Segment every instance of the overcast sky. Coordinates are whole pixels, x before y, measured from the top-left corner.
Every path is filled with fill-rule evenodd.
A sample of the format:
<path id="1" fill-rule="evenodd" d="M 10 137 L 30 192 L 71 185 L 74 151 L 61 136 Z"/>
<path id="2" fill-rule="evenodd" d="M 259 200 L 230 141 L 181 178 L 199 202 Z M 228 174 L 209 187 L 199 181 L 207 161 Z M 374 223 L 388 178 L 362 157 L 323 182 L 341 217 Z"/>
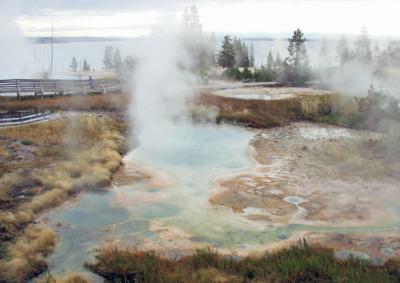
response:
<path id="1" fill-rule="evenodd" d="M 372 35 L 400 37 L 400 26 L 398 16 L 400 12 L 400 0 L 263 0 L 240 1 L 236 0 L 209 0 L 189 1 L 165 0 L 20 0 L 18 23 L 25 35 L 34 36 L 48 36 L 51 28 L 51 18 L 54 17 L 56 36 L 139 36 L 147 34 L 153 27 L 162 24 L 177 22 L 185 5 L 198 4 L 202 23 L 205 30 L 209 31 L 230 33 L 236 32 L 281 33 L 288 32 L 298 27 L 309 33 L 358 34 L 364 24 Z"/>

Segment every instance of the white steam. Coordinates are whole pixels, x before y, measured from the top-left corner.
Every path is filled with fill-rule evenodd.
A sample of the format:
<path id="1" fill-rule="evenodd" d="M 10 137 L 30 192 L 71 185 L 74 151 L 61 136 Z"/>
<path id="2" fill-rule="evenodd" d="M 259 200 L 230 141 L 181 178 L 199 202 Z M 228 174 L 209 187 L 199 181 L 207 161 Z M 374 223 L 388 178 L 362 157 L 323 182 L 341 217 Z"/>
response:
<path id="1" fill-rule="evenodd" d="M 142 46 L 137 54 L 138 60 L 134 75 L 133 88 L 133 101 L 130 108 L 131 120 L 134 126 L 134 136 L 137 142 L 141 144 L 152 145 L 156 148 L 161 147 L 170 139 L 174 140 L 174 134 L 179 126 L 186 123 L 188 116 L 186 110 L 186 102 L 194 93 L 196 82 L 195 76 L 190 72 L 192 63 L 189 55 L 184 46 L 182 39 L 178 34 L 169 31 L 167 32 L 156 32 L 145 39 Z"/>
<path id="2" fill-rule="evenodd" d="M 28 71 L 30 64 L 30 57 L 27 53 L 27 49 L 25 43 L 24 38 L 16 22 L 20 8 L 19 1 L 13 0 L 0 0 L 0 34 L 1 38 L 0 49 L 0 79 L 8 79 L 25 77 L 30 72 Z"/>

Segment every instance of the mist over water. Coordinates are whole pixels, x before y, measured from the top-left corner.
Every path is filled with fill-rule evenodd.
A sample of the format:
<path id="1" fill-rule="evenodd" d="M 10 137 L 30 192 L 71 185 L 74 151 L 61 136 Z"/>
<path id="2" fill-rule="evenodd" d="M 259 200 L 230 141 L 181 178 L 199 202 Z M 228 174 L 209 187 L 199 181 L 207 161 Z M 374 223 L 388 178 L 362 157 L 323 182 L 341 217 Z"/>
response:
<path id="1" fill-rule="evenodd" d="M 0 52 L 0 79 L 11 79 L 29 75 L 30 63 L 34 60 L 27 52 L 28 50 L 26 46 L 25 40 L 16 22 L 20 7 L 19 1 L 13 0 L 0 0 L 0 33 L 1 37 Z"/>
<path id="2" fill-rule="evenodd" d="M 194 90 L 197 83 L 196 77 L 190 72 L 191 60 L 184 47 L 182 39 L 178 34 L 171 31 L 159 31 L 146 38 L 137 53 L 138 64 L 135 69 L 133 84 L 133 101 L 130 107 L 130 115 L 133 128 L 133 139 L 140 144 L 151 144 L 154 148 L 163 147 L 163 143 L 170 142 L 176 142 L 173 133 L 175 127 L 187 123 L 186 101 L 194 95 Z"/>

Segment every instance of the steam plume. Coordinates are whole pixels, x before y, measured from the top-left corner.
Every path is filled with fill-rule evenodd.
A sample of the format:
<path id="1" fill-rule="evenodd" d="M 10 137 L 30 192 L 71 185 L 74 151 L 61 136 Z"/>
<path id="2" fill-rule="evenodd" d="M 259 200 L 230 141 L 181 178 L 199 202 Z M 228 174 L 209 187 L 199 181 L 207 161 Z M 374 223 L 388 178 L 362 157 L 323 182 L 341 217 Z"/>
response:
<path id="1" fill-rule="evenodd" d="M 6 79 L 22 77 L 28 73 L 29 59 L 29 55 L 26 53 L 27 49 L 25 45 L 24 39 L 16 22 L 20 6 L 19 1 L 11 0 L 0 0 L 0 33 L 1 37 L 0 52 L 0 78 Z"/>

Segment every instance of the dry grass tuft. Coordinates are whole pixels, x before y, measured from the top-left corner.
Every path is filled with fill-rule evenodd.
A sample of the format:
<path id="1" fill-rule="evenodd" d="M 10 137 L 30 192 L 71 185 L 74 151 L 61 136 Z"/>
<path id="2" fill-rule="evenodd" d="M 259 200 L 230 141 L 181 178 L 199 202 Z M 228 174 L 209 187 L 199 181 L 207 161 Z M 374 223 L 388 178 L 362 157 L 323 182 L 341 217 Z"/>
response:
<path id="1" fill-rule="evenodd" d="M 31 225 L 26 228 L 24 234 L 18 237 L 15 243 L 9 247 L 9 255 L 11 259 L 7 262 L 3 262 L 0 266 L 0 282 L 25 282 L 26 279 L 44 271 L 48 267 L 45 259 L 54 249 L 56 242 L 56 234 L 47 227 L 42 227 Z"/>
<path id="2" fill-rule="evenodd" d="M 50 275 L 52 274 L 48 274 L 37 280 L 35 280 L 35 283 L 87 283 L 92 282 L 87 279 L 85 275 L 77 274 L 71 274 L 61 278 L 62 277 L 57 277 Z"/>

